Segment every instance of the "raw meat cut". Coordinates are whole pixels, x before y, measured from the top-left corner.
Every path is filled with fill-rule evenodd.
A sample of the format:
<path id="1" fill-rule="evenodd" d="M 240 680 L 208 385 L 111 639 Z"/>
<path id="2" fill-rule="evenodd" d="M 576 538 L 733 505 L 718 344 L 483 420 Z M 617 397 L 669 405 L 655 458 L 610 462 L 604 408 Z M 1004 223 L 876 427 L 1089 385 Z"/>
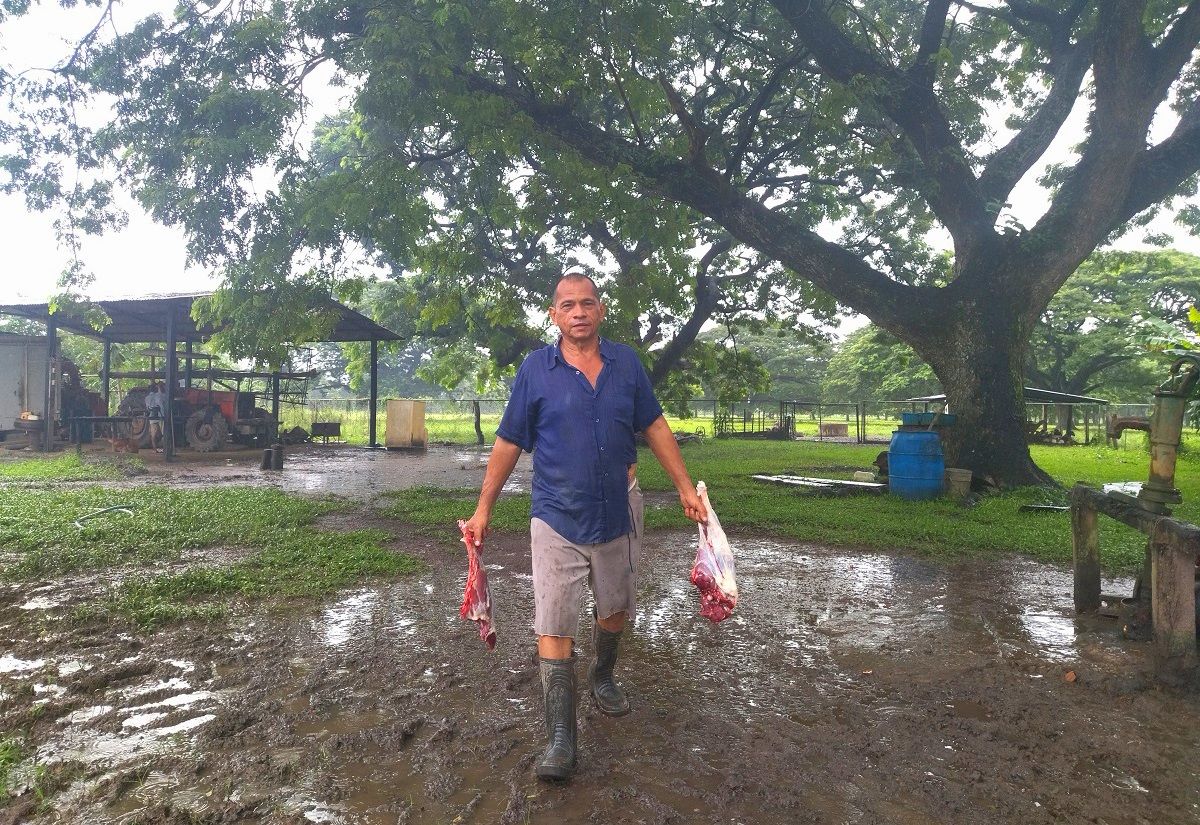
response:
<path id="1" fill-rule="evenodd" d="M 696 487 L 707 513 L 707 521 L 699 526 L 699 539 L 696 557 L 690 577 L 691 582 L 699 589 L 701 602 L 700 614 L 715 623 L 727 618 L 732 614 L 738 598 L 733 554 L 726 536 L 709 500 L 705 483 L 701 480 Z"/>
<path id="2" fill-rule="evenodd" d="M 486 644 L 489 650 L 494 649 L 497 637 L 492 618 L 492 609 L 486 571 L 480 561 L 479 550 L 474 543 L 473 537 L 468 530 L 465 521 L 459 519 L 458 524 L 468 554 L 469 568 L 460 615 L 466 620 L 478 623 L 480 637 Z"/>

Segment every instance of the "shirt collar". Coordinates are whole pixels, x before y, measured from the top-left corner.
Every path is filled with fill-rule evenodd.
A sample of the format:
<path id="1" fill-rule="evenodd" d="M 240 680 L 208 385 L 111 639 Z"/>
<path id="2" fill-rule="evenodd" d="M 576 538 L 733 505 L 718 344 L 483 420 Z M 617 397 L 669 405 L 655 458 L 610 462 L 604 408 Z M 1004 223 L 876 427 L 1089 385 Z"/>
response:
<path id="1" fill-rule="evenodd" d="M 561 348 L 562 337 L 560 336 L 554 343 L 547 347 L 548 369 L 552 369 L 559 363 L 567 364 L 562 355 Z M 609 363 L 613 362 L 616 356 L 616 349 L 614 344 L 603 337 L 599 338 L 599 348 L 601 357 L 604 362 Z"/>

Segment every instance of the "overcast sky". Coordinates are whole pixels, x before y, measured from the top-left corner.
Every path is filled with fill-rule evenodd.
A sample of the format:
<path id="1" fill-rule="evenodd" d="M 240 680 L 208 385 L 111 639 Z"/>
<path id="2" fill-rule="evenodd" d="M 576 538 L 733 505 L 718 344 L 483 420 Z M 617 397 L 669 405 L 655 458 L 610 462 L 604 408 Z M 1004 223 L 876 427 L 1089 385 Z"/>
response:
<path id="1" fill-rule="evenodd" d="M 122 232 L 84 241 L 83 260 L 96 279 L 90 293 L 93 297 L 153 293 L 203 291 L 217 285 L 214 273 L 187 265 L 184 238 L 179 230 L 155 224 L 129 200 L 130 226 Z M 43 301 L 52 293 L 68 255 L 56 245 L 51 215 L 28 212 L 20 198 L 0 196 L 0 236 L 3 240 L 4 264 L 0 281 L 0 300 Z M 0 26 L 0 62 L 16 67 L 44 66 L 55 62 L 55 56 L 68 53 L 67 43 L 91 27 L 97 13 L 94 9 L 63 11 L 53 4 L 48 8 L 41 8 L 28 18 Z M 1031 225 L 1046 208 L 1045 198 L 1033 182 L 1041 170 L 1035 168 L 1014 194 L 1012 216 L 1026 226 Z M 1082 105 L 1074 118 L 1076 128 L 1068 129 L 1047 155 L 1047 160 L 1065 158 L 1068 147 L 1078 141 L 1083 115 Z M 155 1 L 130 3 L 140 17 L 155 8 L 170 8 L 172 4 Z M 1183 236 L 1175 247 L 1200 255 L 1200 240 Z M 1140 248 L 1144 230 L 1136 231 L 1118 245 L 1124 248 Z M 1171 229 L 1167 219 L 1161 219 L 1153 229 L 1161 231 Z M 118 25 L 125 28 L 134 21 L 128 14 L 126 20 L 118 19 Z"/>

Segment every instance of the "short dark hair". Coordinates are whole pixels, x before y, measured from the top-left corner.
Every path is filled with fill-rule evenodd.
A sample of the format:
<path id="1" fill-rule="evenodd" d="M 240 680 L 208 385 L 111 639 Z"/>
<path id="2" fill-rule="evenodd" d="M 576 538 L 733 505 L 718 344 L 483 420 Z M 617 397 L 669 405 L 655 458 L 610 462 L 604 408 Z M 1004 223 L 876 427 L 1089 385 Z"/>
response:
<path id="1" fill-rule="evenodd" d="M 585 281 L 591 286 L 597 300 L 601 300 L 599 290 L 593 279 L 585 273 L 578 271 L 571 271 L 564 274 L 556 283 L 552 295 L 552 304 L 556 306 L 559 286 L 566 281 Z"/>

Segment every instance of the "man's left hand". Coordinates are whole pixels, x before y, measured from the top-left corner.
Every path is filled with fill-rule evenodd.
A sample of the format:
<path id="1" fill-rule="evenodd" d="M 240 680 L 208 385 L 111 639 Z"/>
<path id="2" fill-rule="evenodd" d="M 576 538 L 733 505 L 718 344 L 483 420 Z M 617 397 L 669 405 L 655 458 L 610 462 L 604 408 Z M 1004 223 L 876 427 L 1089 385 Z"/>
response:
<path id="1" fill-rule="evenodd" d="M 707 512 L 702 500 L 694 489 L 685 489 L 679 493 L 680 500 L 685 514 L 689 519 L 701 524 L 707 522 Z"/>

